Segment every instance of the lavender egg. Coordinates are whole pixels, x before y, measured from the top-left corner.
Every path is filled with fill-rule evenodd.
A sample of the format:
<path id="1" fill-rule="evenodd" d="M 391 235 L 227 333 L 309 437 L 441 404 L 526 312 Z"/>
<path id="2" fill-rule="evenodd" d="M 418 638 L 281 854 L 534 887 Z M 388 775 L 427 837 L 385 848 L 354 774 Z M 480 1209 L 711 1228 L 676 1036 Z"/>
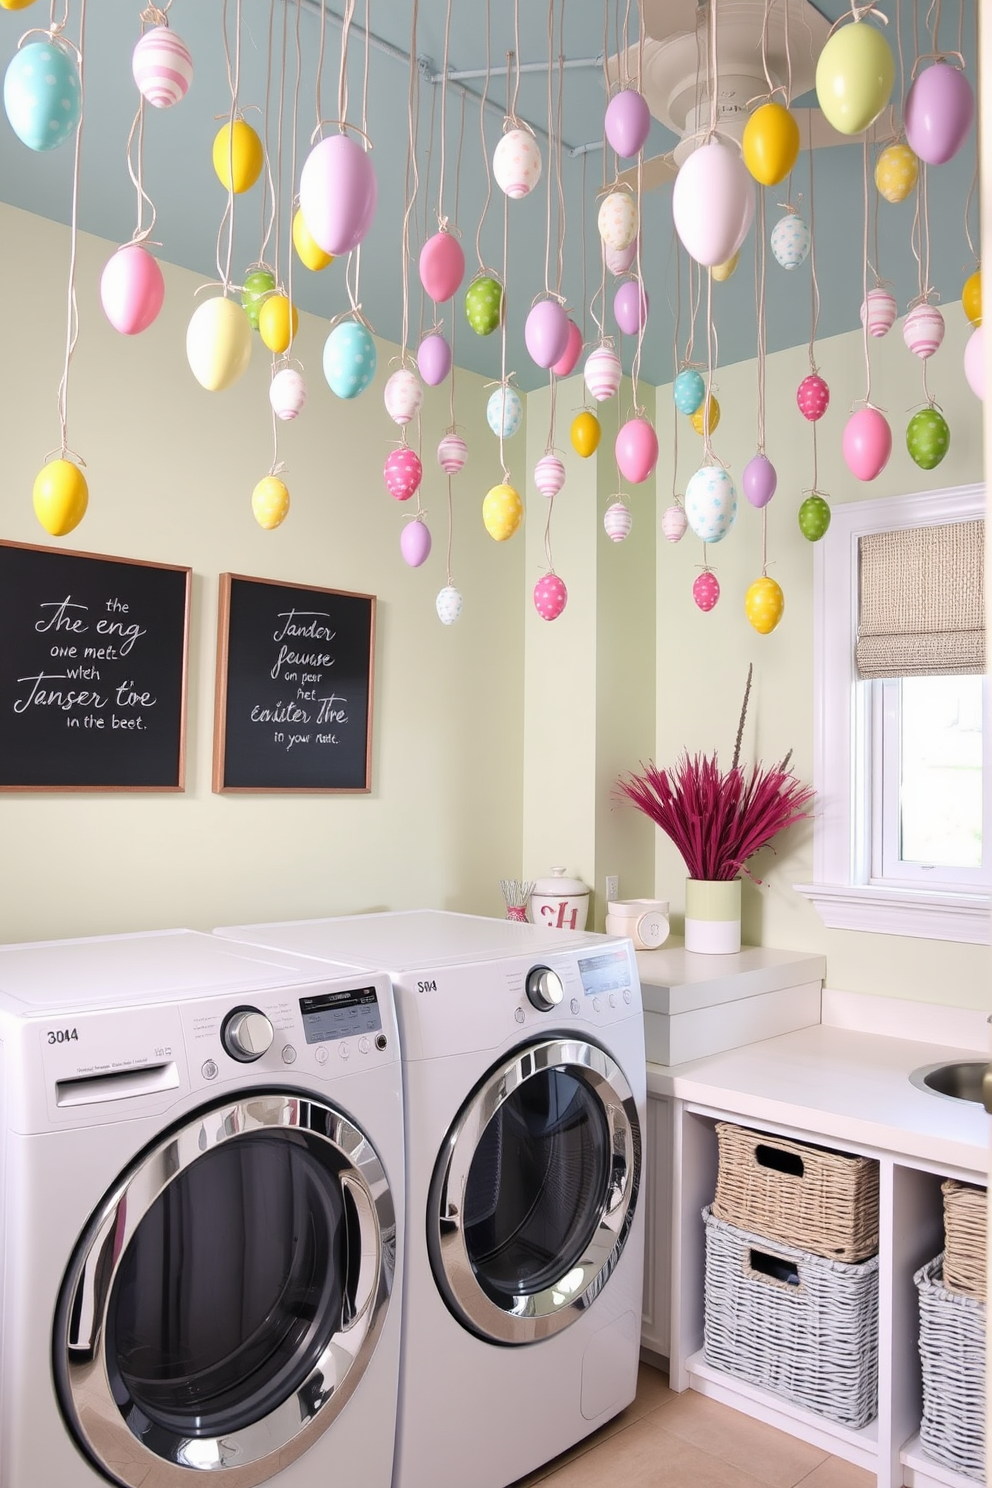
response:
<path id="1" fill-rule="evenodd" d="M 451 367 L 451 349 L 443 335 L 436 332 L 428 335 L 420 343 L 417 354 L 418 369 L 425 383 L 430 386 L 438 386 L 447 376 Z"/>
<path id="2" fill-rule="evenodd" d="M 430 554 L 432 542 L 430 533 L 426 524 L 418 517 L 405 525 L 400 538 L 400 548 L 404 561 L 411 567 L 419 567 L 424 563 Z"/>
<path id="3" fill-rule="evenodd" d="M 777 484 L 777 473 L 771 461 L 762 453 L 758 453 L 746 464 L 742 473 L 742 484 L 745 497 L 752 506 L 760 509 L 768 504 L 775 492 Z"/>

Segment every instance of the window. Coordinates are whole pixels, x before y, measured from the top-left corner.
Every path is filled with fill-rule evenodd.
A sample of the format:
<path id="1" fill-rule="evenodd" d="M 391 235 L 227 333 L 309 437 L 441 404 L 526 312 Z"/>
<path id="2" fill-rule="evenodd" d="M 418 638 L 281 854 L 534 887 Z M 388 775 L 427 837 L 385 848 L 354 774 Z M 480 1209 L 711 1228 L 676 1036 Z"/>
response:
<path id="1" fill-rule="evenodd" d="M 819 799 L 814 834 L 814 884 L 796 886 L 813 900 L 827 926 L 987 944 L 992 883 L 992 767 L 989 743 L 987 677 L 972 670 L 936 676 L 942 665 L 956 665 L 946 652 L 947 637 L 899 636 L 897 595 L 878 607 L 859 595 L 859 568 L 919 537 L 918 529 L 964 542 L 984 515 L 984 487 L 970 487 L 835 506 L 830 530 L 814 555 L 815 781 Z M 982 626 L 950 636 L 962 668 L 974 666 L 985 640 Z M 980 589 L 972 542 L 969 569 L 978 594 Z M 885 590 L 872 582 L 866 595 Z"/>

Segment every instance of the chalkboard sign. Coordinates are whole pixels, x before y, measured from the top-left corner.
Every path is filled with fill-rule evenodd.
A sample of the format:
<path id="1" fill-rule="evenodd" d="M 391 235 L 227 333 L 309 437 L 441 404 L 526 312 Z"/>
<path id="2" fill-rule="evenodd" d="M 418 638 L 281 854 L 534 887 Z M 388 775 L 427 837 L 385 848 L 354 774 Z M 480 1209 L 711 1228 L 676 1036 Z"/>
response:
<path id="1" fill-rule="evenodd" d="M 370 790 L 371 722 L 375 597 L 222 573 L 220 580 L 218 652 L 213 790 L 217 791 L 309 791 L 364 792 Z"/>
<path id="2" fill-rule="evenodd" d="M 186 676 L 190 591 L 190 569 L 0 541 L 0 790 L 180 790 L 184 789 Z"/>

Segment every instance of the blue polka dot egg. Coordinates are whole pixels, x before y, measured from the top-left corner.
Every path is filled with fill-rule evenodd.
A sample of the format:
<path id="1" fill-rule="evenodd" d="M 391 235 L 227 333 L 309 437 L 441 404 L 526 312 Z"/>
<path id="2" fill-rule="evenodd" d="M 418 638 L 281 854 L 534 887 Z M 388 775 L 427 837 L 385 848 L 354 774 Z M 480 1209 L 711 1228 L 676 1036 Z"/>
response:
<path id="1" fill-rule="evenodd" d="M 77 128 L 81 110 L 80 80 L 75 60 L 70 50 L 47 39 L 27 44 L 16 52 L 8 66 L 4 81 L 4 105 L 11 127 L 24 144 L 36 151 L 51 150 L 66 142 Z"/>
<path id="2" fill-rule="evenodd" d="M 696 370 L 689 367 L 679 372 L 674 381 L 673 388 L 674 401 L 679 412 L 690 416 L 700 408 L 705 396 L 705 385 L 702 375 Z"/>
<path id="3" fill-rule="evenodd" d="M 811 243 L 810 229 L 803 219 L 795 213 L 789 213 L 775 224 L 770 234 L 770 244 L 774 257 L 783 268 L 793 269 L 801 265 L 809 254 Z"/>
<path id="4" fill-rule="evenodd" d="M 510 438 L 520 430 L 523 418 L 523 407 L 521 399 L 517 391 L 511 387 L 499 386 L 490 396 L 487 407 L 487 420 L 493 433 L 504 438 Z"/>
<path id="5" fill-rule="evenodd" d="M 697 470 L 687 484 L 684 501 L 686 517 L 693 532 L 702 540 L 709 543 L 720 542 L 728 533 L 736 520 L 738 502 L 736 490 L 728 471 L 721 465 L 706 465 Z"/>
<path id="6" fill-rule="evenodd" d="M 353 399 L 365 391 L 375 376 L 377 361 L 375 342 L 367 328 L 360 321 L 346 320 L 337 325 L 328 335 L 323 352 L 323 367 L 325 378 L 332 392 L 342 399 Z"/>

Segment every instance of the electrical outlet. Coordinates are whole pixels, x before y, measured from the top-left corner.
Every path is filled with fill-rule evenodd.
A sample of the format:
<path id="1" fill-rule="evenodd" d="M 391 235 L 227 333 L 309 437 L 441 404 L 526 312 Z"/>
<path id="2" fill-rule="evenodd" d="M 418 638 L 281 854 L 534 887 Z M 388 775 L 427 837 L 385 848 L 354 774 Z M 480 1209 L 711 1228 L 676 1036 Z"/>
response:
<path id="1" fill-rule="evenodd" d="M 607 875 L 606 880 L 606 897 L 608 902 L 617 902 L 619 895 L 619 875 Z"/>

